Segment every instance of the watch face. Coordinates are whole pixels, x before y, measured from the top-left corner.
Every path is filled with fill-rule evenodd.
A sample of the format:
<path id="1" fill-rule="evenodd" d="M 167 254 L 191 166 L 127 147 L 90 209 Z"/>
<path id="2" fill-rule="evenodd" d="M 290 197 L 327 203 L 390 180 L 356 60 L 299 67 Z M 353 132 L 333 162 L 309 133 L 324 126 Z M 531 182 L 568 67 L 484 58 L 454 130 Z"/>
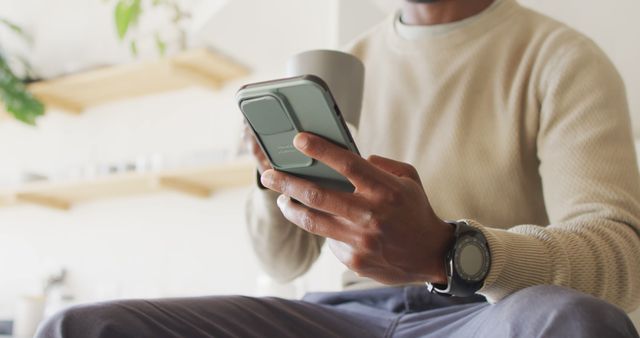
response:
<path id="1" fill-rule="evenodd" d="M 472 236 L 465 236 L 456 244 L 454 262 L 457 273 L 466 281 L 475 282 L 483 280 L 488 273 L 489 265 L 489 254 L 487 248 L 481 240 Z"/>

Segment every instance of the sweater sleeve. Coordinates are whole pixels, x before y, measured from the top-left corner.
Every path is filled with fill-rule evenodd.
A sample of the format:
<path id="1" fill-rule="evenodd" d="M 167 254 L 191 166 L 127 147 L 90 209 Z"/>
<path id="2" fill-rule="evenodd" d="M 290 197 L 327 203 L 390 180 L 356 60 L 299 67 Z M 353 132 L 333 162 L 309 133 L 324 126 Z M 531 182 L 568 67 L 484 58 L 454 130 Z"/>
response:
<path id="1" fill-rule="evenodd" d="M 278 194 L 270 190 L 255 188 L 250 194 L 246 204 L 246 220 L 252 245 L 259 261 L 266 273 L 279 282 L 288 282 L 304 274 L 313 264 L 321 253 L 321 249 L 324 242 L 324 238 L 308 233 L 286 220 L 277 206 L 276 201 Z"/>
<path id="2" fill-rule="evenodd" d="M 624 85 L 617 71 L 605 55 L 592 42 L 585 39 L 565 48 L 543 74 L 538 90 L 540 109 L 537 151 L 544 198 L 550 224 L 518 225 L 508 230 L 495 229 L 467 219 L 470 224 L 479 228 L 487 238 L 492 256 L 492 264 L 483 288 L 479 292 L 495 303 L 513 292 L 533 285 L 550 284 L 568 287 L 596 296 L 629 311 L 635 309 L 640 301 L 640 240 L 638 235 L 640 220 L 640 182 Z"/>

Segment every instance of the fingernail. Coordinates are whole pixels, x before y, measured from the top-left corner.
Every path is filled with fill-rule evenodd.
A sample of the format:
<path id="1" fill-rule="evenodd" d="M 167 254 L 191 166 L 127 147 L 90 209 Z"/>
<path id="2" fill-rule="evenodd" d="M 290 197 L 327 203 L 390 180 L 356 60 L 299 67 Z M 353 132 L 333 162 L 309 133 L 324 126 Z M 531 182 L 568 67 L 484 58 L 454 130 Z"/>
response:
<path id="1" fill-rule="evenodd" d="M 277 205 L 281 208 L 283 208 L 287 198 L 285 195 L 279 195 L 277 199 Z"/>
<path id="2" fill-rule="evenodd" d="M 274 179 L 272 170 L 266 170 L 261 176 L 261 183 L 266 187 L 271 187 L 273 184 Z"/>
<path id="3" fill-rule="evenodd" d="M 294 137 L 293 143 L 296 148 L 300 150 L 305 149 L 308 145 L 309 141 L 309 137 L 303 134 L 299 133 Z"/>

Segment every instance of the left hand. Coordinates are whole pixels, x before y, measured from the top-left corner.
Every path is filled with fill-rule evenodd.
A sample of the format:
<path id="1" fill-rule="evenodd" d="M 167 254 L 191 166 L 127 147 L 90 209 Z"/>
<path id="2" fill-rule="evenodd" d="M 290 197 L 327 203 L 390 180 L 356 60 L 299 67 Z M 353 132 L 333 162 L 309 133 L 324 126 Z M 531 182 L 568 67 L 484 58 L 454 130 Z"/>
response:
<path id="1" fill-rule="evenodd" d="M 365 159 L 318 136 L 308 133 L 299 133 L 294 140 L 295 147 L 306 155 L 326 164 L 347 178 L 356 188 L 353 193 L 340 192 L 321 187 L 312 182 L 283 172 L 272 170 L 266 170 L 260 179 L 263 185 L 282 194 L 278 199 L 278 205 L 287 219 L 304 230 L 329 239 L 330 248 L 340 261 L 361 276 L 369 277 L 385 284 L 395 284 L 419 282 L 446 283 L 444 267 L 444 257 L 453 240 L 453 227 L 437 217 L 429 202 L 417 172 L 411 165 L 378 156 Z M 302 203 L 295 203 L 289 197 L 294 198 Z"/>

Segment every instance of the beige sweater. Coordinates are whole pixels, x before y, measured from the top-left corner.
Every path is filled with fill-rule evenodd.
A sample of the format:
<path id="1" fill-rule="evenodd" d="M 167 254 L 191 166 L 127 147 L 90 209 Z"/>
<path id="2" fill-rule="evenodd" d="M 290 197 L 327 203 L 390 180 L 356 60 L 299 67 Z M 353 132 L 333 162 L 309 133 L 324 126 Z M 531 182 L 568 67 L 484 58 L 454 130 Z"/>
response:
<path id="1" fill-rule="evenodd" d="M 483 231 L 488 240 L 492 257 L 491 269 L 480 294 L 495 302 L 516 291 L 533 285 L 551 284 L 569 287 L 599 297 L 630 311 L 640 303 L 640 183 L 624 85 L 610 61 L 593 42 L 566 26 L 518 5 L 514 0 L 504 0 L 488 13 L 445 34 L 437 34 L 418 41 L 405 40 L 396 34 L 392 18 L 377 27 L 353 45 L 350 51 L 362 59 L 367 69 L 364 102 L 357 142 L 364 156 L 376 154 L 411 163 L 416 167 L 435 211 L 443 219 L 466 219 Z M 256 252 L 266 271 L 279 280 L 290 280 L 305 273 L 320 254 L 324 240 L 304 232 L 284 219 L 275 203 L 276 194 L 256 189 L 249 198 L 247 221 Z M 373 284 L 353 275 L 346 279 L 346 286 L 354 287 Z"/>

